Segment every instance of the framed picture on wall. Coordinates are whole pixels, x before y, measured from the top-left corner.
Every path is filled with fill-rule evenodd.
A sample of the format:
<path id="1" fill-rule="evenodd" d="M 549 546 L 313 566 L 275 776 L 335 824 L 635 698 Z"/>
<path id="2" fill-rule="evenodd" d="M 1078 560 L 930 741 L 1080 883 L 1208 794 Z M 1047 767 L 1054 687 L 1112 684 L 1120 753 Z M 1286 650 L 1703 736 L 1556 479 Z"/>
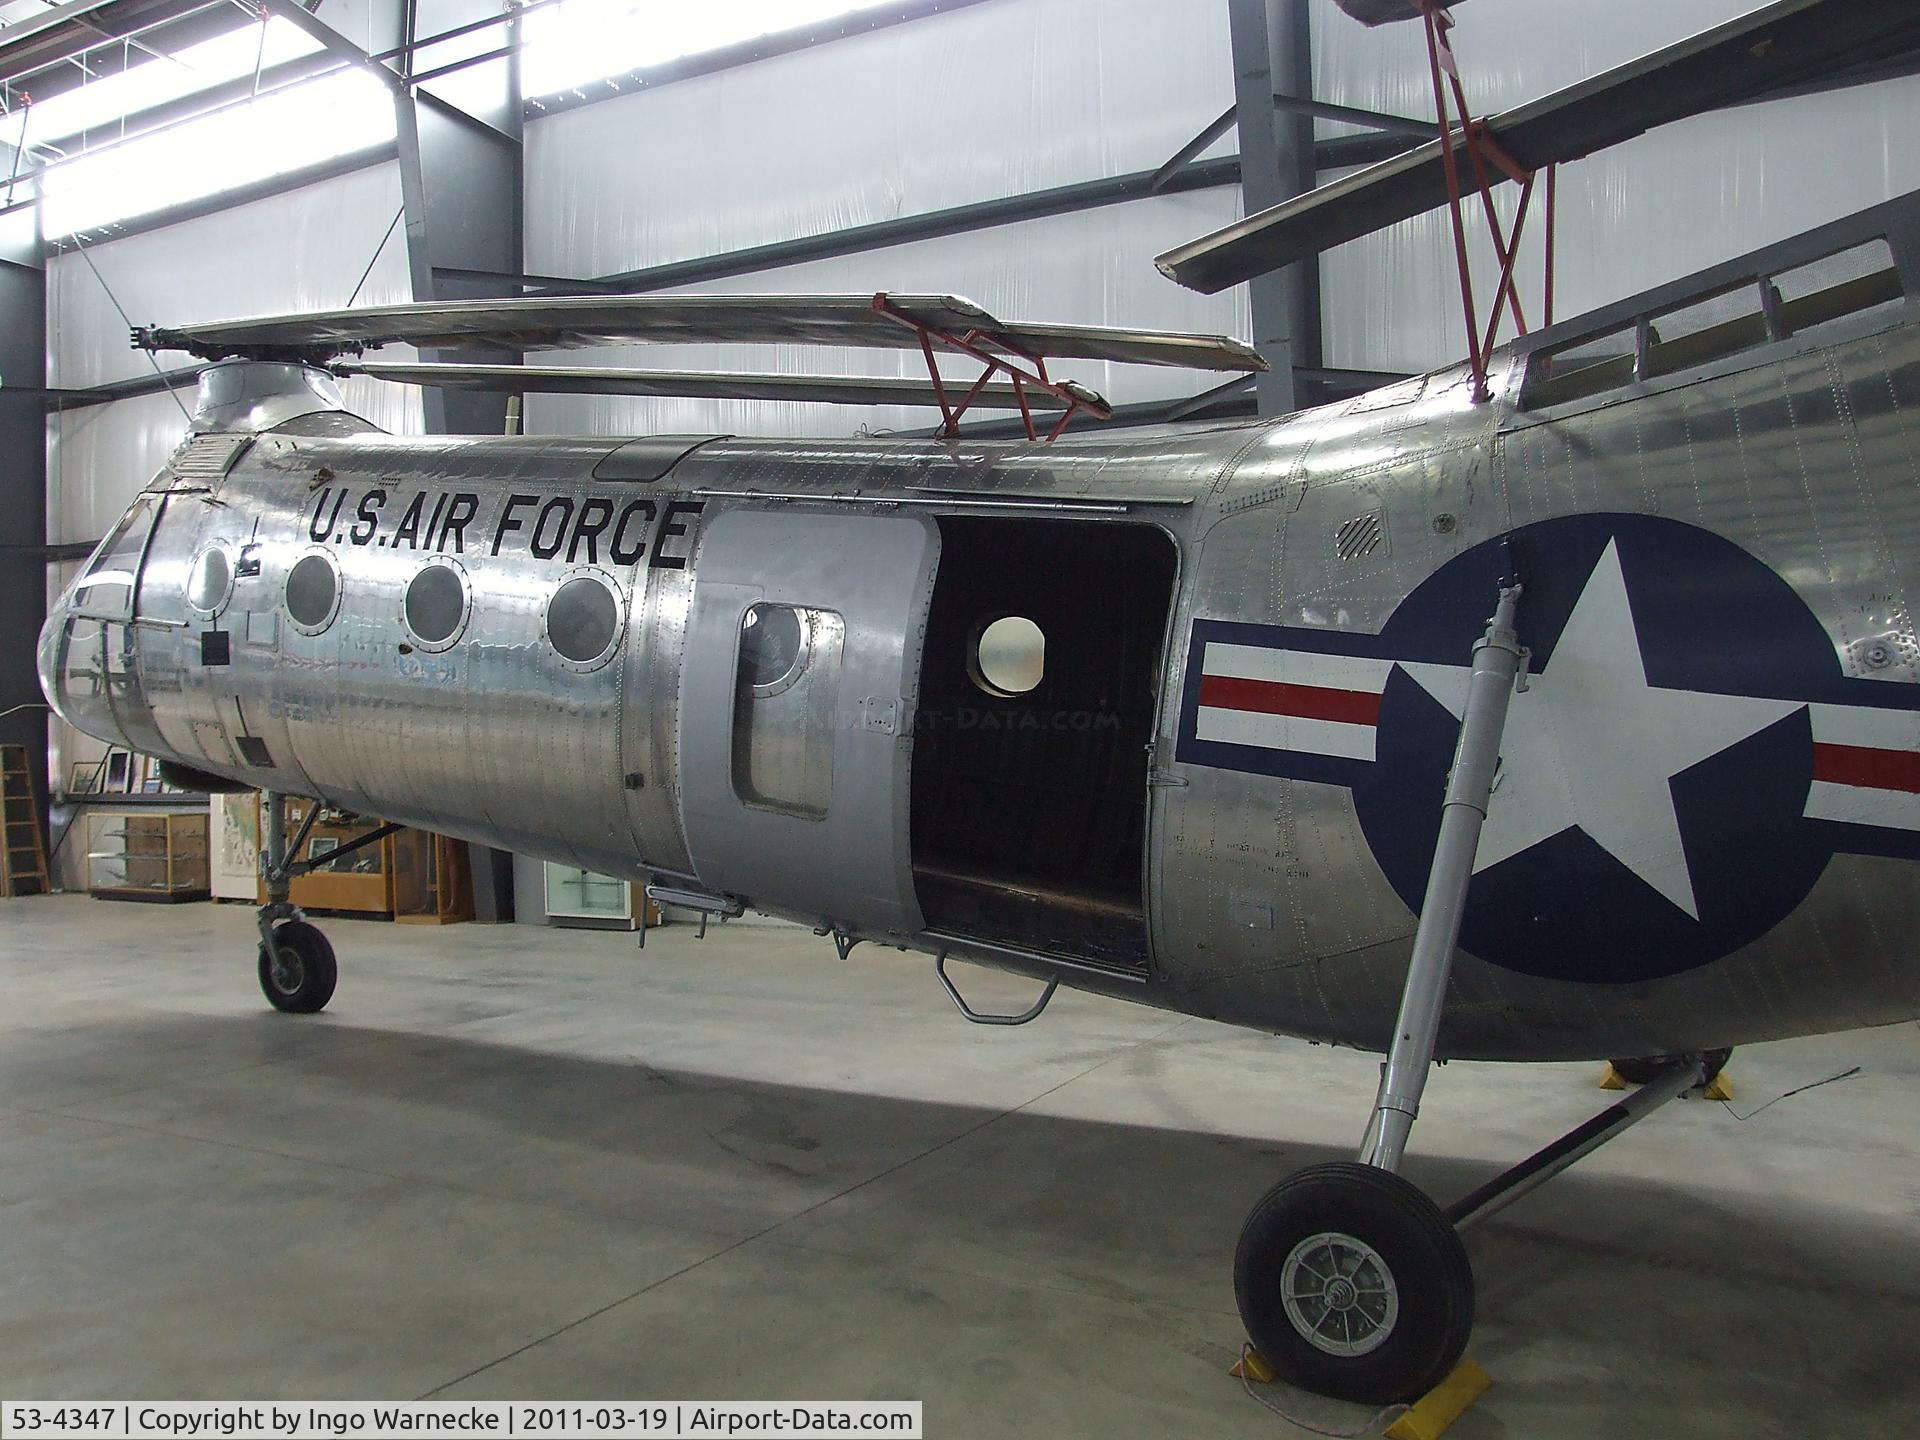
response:
<path id="1" fill-rule="evenodd" d="M 70 796 L 90 795 L 98 792 L 103 770 L 103 761 L 75 762 L 70 768 L 65 792 Z"/>
<path id="2" fill-rule="evenodd" d="M 145 794 L 161 793 L 163 787 L 159 762 L 156 758 L 144 755 L 139 757 L 139 792 Z"/>
<path id="3" fill-rule="evenodd" d="M 133 757 L 129 751 L 121 749 L 108 749 L 104 761 L 104 773 L 100 788 L 101 793 L 114 794 L 128 794 Z"/>

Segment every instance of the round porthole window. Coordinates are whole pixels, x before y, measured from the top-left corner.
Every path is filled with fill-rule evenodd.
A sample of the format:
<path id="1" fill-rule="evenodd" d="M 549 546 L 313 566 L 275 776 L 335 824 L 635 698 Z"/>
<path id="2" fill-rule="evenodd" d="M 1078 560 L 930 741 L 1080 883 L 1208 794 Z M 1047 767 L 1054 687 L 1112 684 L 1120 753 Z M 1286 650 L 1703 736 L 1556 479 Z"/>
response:
<path id="1" fill-rule="evenodd" d="M 613 652 L 621 627 L 619 596 L 609 581 L 595 571 L 576 573 L 562 582 L 548 602 L 546 616 L 547 637 L 558 654 L 573 668 L 592 669 L 606 662 Z"/>
<path id="2" fill-rule="evenodd" d="M 804 666 L 808 635 L 806 622 L 793 606 L 758 603 L 746 612 L 742 620 L 740 648 L 740 675 L 757 697 L 764 698 L 789 687 Z"/>
<path id="3" fill-rule="evenodd" d="M 984 626 L 975 637 L 969 664 L 971 677 L 980 688 L 995 697 L 1010 698 L 1028 693 L 1039 685 L 1045 672 L 1045 635 L 1038 625 L 1026 617 L 1014 615 L 1001 617 Z"/>
<path id="4" fill-rule="evenodd" d="M 187 592 L 188 603 L 197 610 L 209 614 L 217 614 L 225 605 L 231 593 L 233 577 L 230 557 L 224 546 L 214 545 L 201 552 L 194 562 L 188 577 Z"/>
<path id="5" fill-rule="evenodd" d="M 337 568 L 331 554 L 317 550 L 304 555 L 290 568 L 285 587 L 285 604 L 294 628 L 306 634 L 317 634 L 329 627 L 337 612 L 340 601 L 340 586 Z"/>
<path id="6" fill-rule="evenodd" d="M 403 609 L 405 625 L 415 644 L 421 649 L 438 650 L 447 648 L 458 638 L 467 620 L 469 603 L 465 574 L 450 562 L 437 561 L 425 566 L 415 574 L 406 591 Z"/>

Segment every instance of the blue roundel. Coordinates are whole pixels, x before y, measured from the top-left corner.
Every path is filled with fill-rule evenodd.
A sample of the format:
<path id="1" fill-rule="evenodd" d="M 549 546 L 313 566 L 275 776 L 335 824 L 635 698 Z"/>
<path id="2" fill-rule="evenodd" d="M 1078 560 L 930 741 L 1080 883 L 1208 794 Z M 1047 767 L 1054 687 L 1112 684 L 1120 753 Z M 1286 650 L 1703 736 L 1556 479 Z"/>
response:
<path id="1" fill-rule="evenodd" d="M 1736 544 L 1689 524 L 1641 514 L 1593 514 L 1543 521 L 1462 553 L 1408 595 L 1381 631 L 1378 652 L 1396 661 L 1380 695 L 1374 763 L 1353 775 L 1353 795 L 1364 836 L 1394 889 L 1412 910 L 1420 910 L 1436 839 L 1470 650 L 1483 632 L 1501 577 L 1510 570 L 1524 582 L 1517 628 L 1531 652 L 1529 689 L 1514 696 L 1461 936 L 1462 948 L 1496 965 L 1539 977 L 1619 984 L 1669 975 L 1708 963 L 1765 934 L 1805 899 L 1836 848 L 1831 828 L 1806 815 L 1815 751 L 1808 703 L 1846 684 L 1832 639 L 1788 584 Z"/>

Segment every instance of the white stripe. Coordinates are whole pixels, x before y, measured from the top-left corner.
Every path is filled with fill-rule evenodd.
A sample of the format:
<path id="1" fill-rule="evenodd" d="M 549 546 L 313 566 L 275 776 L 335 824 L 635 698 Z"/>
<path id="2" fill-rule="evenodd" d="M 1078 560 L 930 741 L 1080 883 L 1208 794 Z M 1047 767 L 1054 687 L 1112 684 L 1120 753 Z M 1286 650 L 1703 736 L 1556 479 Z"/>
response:
<path id="1" fill-rule="evenodd" d="M 1208 641 L 1202 671 L 1208 675 L 1380 694 L 1384 689 L 1394 664 L 1391 660 L 1249 646 Z"/>
<path id="2" fill-rule="evenodd" d="M 1809 705 L 1813 738 L 1816 743 L 1836 744 L 1878 749 L 1920 751 L 1920 711 L 1826 704 Z"/>
<path id="3" fill-rule="evenodd" d="M 1805 813 L 1810 818 L 1909 830 L 1920 831 L 1920 794 L 1837 784 L 1816 779 L 1810 786 Z"/>
<path id="4" fill-rule="evenodd" d="M 1302 752 L 1326 756 L 1368 761 L 1375 759 L 1375 727 L 1303 717 L 1258 713 L 1202 706 L 1197 713 L 1195 735 L 1198 740 Z"/>

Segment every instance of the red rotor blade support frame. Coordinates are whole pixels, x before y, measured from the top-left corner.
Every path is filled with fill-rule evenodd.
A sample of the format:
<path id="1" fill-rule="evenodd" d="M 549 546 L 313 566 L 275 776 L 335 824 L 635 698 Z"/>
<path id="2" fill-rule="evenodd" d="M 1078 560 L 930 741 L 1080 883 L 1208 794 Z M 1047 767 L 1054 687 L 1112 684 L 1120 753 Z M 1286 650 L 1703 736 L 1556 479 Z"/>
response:
<path id="1" fill-rule="evenodd" d="M 1502 147 L 1483 119 L 1475 119 L 1469 111 L 1448 33 L 1455 23 L 1442 0 L 1414 0 L 1423 17 L 1463 305 L 1475 404 L 1489 399 L 1488 366 L 1506 310 L 1510 304 L 1517 333 L 1525 334 L 1529 328 L 1514 276 L 1520 241 L 1535 189 L 1536 173 L 1519 163 Z M 1472 170 L 1473 188 L 1479 192 L 1494 249 L 1501 268 L 1493 307 L 1484 329 L 1480 325 L 1471 278 L 1467 247 L 1466 197 L 1459 154 L 1463 149 Z M 1553 319 L 1557 166 L 1547 166 L 1545 174 L 1545 269 L 1542 325 L 1551 325 Z M 1503 226 L 1491 196 L 1495 169 L 1522 185 L 1520 201 L 1510 230 Z"/>
<path id="2" fill-rule="evenodd" d="M 1061 401 L 1065 409 L 1044 438 L 1050 442 L 1058 437 L 1077 414 L 1084 413 L 1101 420 L 1112 418 L 1110 406 L 1049 377 L 1044 357 L 1024 351 L 999 338 L 991 338 L 977 329 L 955 331 L 924 323 L 897 308 L 885 292 L 873 296 L 872 310 L 916 332 L 944 419 L 938 434 L 944 439 L 957 436 L 959 420 L 996 372 L 1006 375 L 1013 386 L 1029 441 L 1041 439 L 1027 394 L 1033 389 L 1053 396 Z M 982 372 L 955 402 L 937 364 L 936 344 L 982 363 Z"/>

